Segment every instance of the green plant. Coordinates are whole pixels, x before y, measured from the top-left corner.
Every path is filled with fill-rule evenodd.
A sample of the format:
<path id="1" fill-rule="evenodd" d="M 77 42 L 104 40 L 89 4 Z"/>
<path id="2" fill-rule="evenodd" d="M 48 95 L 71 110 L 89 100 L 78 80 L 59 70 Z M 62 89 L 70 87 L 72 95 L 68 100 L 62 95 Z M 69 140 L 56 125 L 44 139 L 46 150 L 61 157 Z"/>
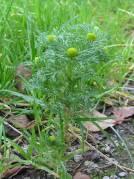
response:
<path id="1" fill-rule="evenodd" d="M 48 40 L 48 33 L 42 33 L 37 40 L 36 47 L 38 54 L 38 60 L 32 65 L 34 73 L 32 78 L 25 84 L 26 86 L 27 94 L 34 96 L 36 99 L 38 98 L 45 103 L 45 108 L 38 108 L 39 104 L 39 100 L 36 100 L 36 105 L 33 103 L 34 107 L 36 124 L 38 127 L 38 138 L 36 135 L 34 130 L 26 139 L 28 142 L 28 151 L 26 152 L 20 150 L 19 147 L 14 144 L 15 149 L 20 151 L 24 158 L 25 158 L 26 162 L 31 161 L 33 165 L 39 168 L 46 166 L 46 171 L 53 171 L 61 175 L 63 168 L 59 166 L 71 157 L 65 154 L 68 147 L 67 141 L 69 140 L 68 133 L 69 124 L 72 123 L 80 124 L 79 117 L 84 116 L 95 103 L 98 100 L 94 98 L 100 90 L 104 93 L 105 89 L 96 80 L 98 86 L 96 87 L 92 84 L 96 78 L 100 78 L 100 83 L 102 83 L 101 77 L 98 75 L 96 70 L 100 64 L 105 64 L 109 59 L 109 58 L 103 49 L 106 39 L 103 33 L 99 29 L 95 30 L 94 27 L 87 25 L 76 25 L 67 29 L 56 30 L 51 34 L 55 34 L 56 40 L 52 41 Z M 94 30 L 98 37 L 96 41 L 92 42 L 86 40 L 87 32 L 92 31 Z M 27 98 L 27 96 L 12 92 L 12 94 L 25 98 L 27 100 L 32 98 Z M 38 118 L 39 110 L 42 110 L 39 121 Z M 32 155 L 33 150 L 36 155 L 36 161 Z M 45 125 L 41 126 L 44 120 L 45 120 Z M 43 119 L 45 115 L 46 119 Z M 104 79 L 103 83 L 105 83 Z"/>
<path id="2" fill-rule="evenodd" d="M 0 69 L 1 73 L 0 78 L 1 100 L 9 106 L 14 114 L 23 114 L 32 115 L 36 121 L 36 134 L 27 129 L 24 131 L 20 129 L 23 135 L 24 140 L 26 140 L 29 148 L 28 153 L 23 149 L 21 145 L 11 140 L 9 141 L 9 145 L 6 145 L 8 140 L 7 136 L 2 137 L 2 144 L 5 145 L 3 159 L 0 165 L 1 174 L 6 168 L 15 166 L 12 164 L 7 165 L 6 159 L 7 159 L 6 151 L 10 152 L 11 146 L 24 157 L 24 161 L 18 161 L 18 165 L 32 164 L 36 167 L 44 170 L 53 169 L 63 176 L 66 171 L 63 162 L 67 160 L 63 155 L 68 146 L 65 134 L 68 128 L 68 123 L 74 123 L 79 124 L 80 119 L 76 116 L 96 107 L 97 102 L 114 90 L 105 83 L 112 77 L 118 81 L 121 87 L 125 75 L 128 71 L 128 67 L 133 64 L 133 57 L 129 63 L 128 58 L 133 56 L 133 47 L 127 48 L 134 42 L 128 39 L 133 28 L 131 21 L 133 21 L 133 17 L 124 14 L 118 9 L 121 8 L 133 11 L 133 0 L 125 0 L 119 1 L 115 0 L 99 1 L 77 0 L 71 1 L 43 0 L 22 0 L 16 1 L 8 0 L 6 1 L 0 0 L 0 9 L 1 13 L 0 20 Z M 29 81 L 25 81 L 27 88 L 27 94 L 22 94 L 16 91 L 14 87 L 14 77 L 16 66 L 24 61 L 32 62 L 33 72 L 33 78 Z M 67 48 L 78 48 L 78 55 L 72 59 L 67 57 Z M 101 41 L 105 38 L 98 28 L 109 34 L 108 40 L 108 44 L 114 44 L 113 48 L 104 48 L 106 44 Z M 94 33 L 97 38 L 92 44 L 87 41 L 87 34 L 90 32 Z M 48 138 L 52 135 L 56 136 L 56 144 L 61 146 L 56 150 L 53 144 L 50 144 Z M 21 102 L 26 102 L 30 106 L 25 109 L 16 107 Z M 115 48 L 117 43 L 127 43 L 128 47 L 123 50 L 119 47 Z M 90 23 L 92 24 L 90 28 L 85 25 L 81 28 L 72 25 L 80 23 Z M 56 165 L 44 167 L 50 159 L 54 164 L 57 160 Z M 2 123 L 0 127 L 4 135 L 5 130 Z M 71 25 L 74 27 L 70 29 L 65 29 Z M 36 39 L 39 34 L 38 43 L 36 43 Z M 32 151 L 36 150 L 34 158 Z M 44 160 L 47 155 L 49 159 Z M 36 157 L 39 158 L 36 164 Z M 48 32 L 40 34 L 43 31 Z M 115 57 L 118 51 L 118 55 L 115 59 Z M 58 168 L 62 168 L 60 172 Z"/>
<path id="3" fill-rule="evenodd" d="M 96 69 L 101 65 L 102 65 L 109 61 L 108 55 L 104 52 L 103 48 L 106 41 L 105 36 L 98 30 L 94 32 L 98 34 L 98 40 L 93 43 L 87 41 L 86 38 L 87 32 L 90 31 L 91 27 L 86 25 L 76 25 L 69 29 L 65 30 L 54 31 L 53 34 L 56 34 L 57 40 L 51 44 L 47 40 L 47 33 L 42 33 L 39 37 L 36 46 L 39 53 L 38 62 L 33 65 L 34 72 L 33 77 L 29 82 L 27 86 L 27 90 L 37 95 L 37 97 L 42 98 L 49 107 L 49 109 L 53 111 L 52 113 L 56 113 L 57 108 L 64 113 L 65 108 L 69 108 L 69 110 L 75 111 L 84 110 L 85 108 L 89 109 L 92 104 L 92 98 L 93 94 L 92 88 L 95 88 L 93 84 L 97 78 L 96 82 L 99 87 L 98 79 L 100 79 L 100 83 L 105 83 L 97 73 Z M 99 90 L 103 91 L 103 87 L 98 90 L 96 86 L 96 92 L 94 89 L 95 94 Z M 71 60 L 72 57 L 75 60 Z"/>
<path id="4" fill-rule="evenodd" d="M 87 36 L 87 40 L 90 41 L 95 41 L 97 37 L 96 38 L 96 34 L 92 33 L 88 33 Z"/>

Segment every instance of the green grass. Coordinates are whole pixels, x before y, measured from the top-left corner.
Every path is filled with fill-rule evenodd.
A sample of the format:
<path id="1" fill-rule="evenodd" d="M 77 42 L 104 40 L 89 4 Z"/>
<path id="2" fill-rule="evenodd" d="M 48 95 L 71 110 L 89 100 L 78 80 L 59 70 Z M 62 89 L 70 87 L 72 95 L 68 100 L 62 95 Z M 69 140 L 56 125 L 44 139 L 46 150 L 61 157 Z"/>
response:
<path id="1" fill-rule="evenodd" d="M 1 174 L 9 167 L 13 167 L 13 165 L 6 166 L 9 155 L 7 153 L 11 150 L 10 146 L 24 157 L 25 160 L 19 160 L 16 165 L 32 164 L 34 166 L 52 173 L 60 175 L 60 178 L 70 178 L 66 171 L 65 162 L 72 156 L 64 156 L 64 153 L 70 144 L 65 141 L 68 140 L 67 133 L 68 125 L 72 123 L 81 127 L 81 122 L 76 114 L 82 111 L 92 110 L 98 101 L 103 101 L 104 97 L 121 87 L 126 73 L 128 72 L 128 68 L 133 64 L 133 56 L 134 54 L 132 46 L 133 42 L 132 34 L 134 17 L 120 10 L 123 9 L 132 12 L 134 7 L 133 0 L 99 0 L 73 0 L 43 0 L 18 0 L 14 1 L 10 0 L 4 1 L 0 0 L 0 10 L 1 14 L 0 19 L 0 87 L 1 101 L 6 103 L 11 109 L 11 112 L 16 115 L 25 114 L 31 115 L 36 120 L 36 126 L 31 131 L 18 129 L 23 133 L 23 140 L 27 141 L 28 147 L 26 152 L 15 142 L 5 136 L 5 132 L 3 126 L 3 120 L 0 124 L 0 138 L 4 146 L 3 163 L 0 167 Z M 24 95 L 15 89 L 15 72 L 18 65 L 24 62 L 32 66 L 33 79 L 27 81 L 23 79 L 26 86 L 26 91 Z M 69 63 L 66 51 L 69 47 L 74 47 L 78 48 L 80 54 L 76 58 L 78 62 L 73 60 Z M 86 36 L 89 31 L 95 32 L 98 38 L 96 44 L 92 44 L 87 48 L 88 44 L 86 40 Z M 60 38 L 61 33 L 65 40 L 51 44 L 48 43 L 46 38 L 48 34 L 54 34 Z M 56 63 L 54 64 L 48 61 L 47 66 L 44 62 L 44 47 L 50 50 L 46 60 L 50 59 L 52 49 L 56 56 L 51 57 Z M 29 104 L 29 107 L 20 109 L 14 106 L 20 102 L 25 102 Z M 51 143 L 49 140 L 50 135 L 56 135 L 56 141 Z M 117 44 L 127 44 L 127 47 L 108 47 Z M 48 79 L 44 79 L 47 74 L 57 72 L 57 77 L 49 75 Z M 107 82 L 112 80 L 116 81 L 115 86 L 109 86 Z M 83 31 L 79 29 L 78 24 L 86 24 Z M 83 62 L 87 57 L 94 62 L 88 61 L 88 64 Z M 89 80 L 87 74 L 91 68 L 91 74 Z M 86 54 L 92 50 L 91 56 Z M 33 150 L 37 154 L 33 157 Z M 70 29 L 75 26 L 74 30 Z M 5 106 L 0 109 L 4 110 Z M 85 28 L 87 24 L 88 30 Z"/>

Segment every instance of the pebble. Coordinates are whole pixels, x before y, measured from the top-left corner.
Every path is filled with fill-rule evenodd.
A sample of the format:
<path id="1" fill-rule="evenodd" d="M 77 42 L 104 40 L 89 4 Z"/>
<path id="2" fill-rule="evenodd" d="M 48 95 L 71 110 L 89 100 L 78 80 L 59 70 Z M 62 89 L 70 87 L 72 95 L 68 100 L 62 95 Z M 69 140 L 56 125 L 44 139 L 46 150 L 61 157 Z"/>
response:
<path id="1" fill-rule="evenodd" d="M 92 170 L 96 170 L 97 172 L 98 168 L 98 165 L 95 163 L 91 161 L 86 161 L 85 160 L 84 165 L 86 168 L 85 172 L 86 171 L 89 175 L 90 174 Z"/>
<path id="2" fill-rule="evenodd" d="M 104 176 L 103 179 L 110 179 L 110 177 L 108 176 Z"/>
<path id="3" fill-rule="evenodd" d="M 90 161 L 85 161 L 84 164 L 84 166 L 89 167 L 90 167 L 95 164 L 94 162 Z"/>
<path id="4" fill-rule="evenodd" d="M 114 142 L 117 148 L 119 145 L 120 145 L 118 141 L 113 138 Z"/>
<path id="5" fill-rule="evenodd" d="M 79 154 L 74 156 L 74 161 L 76 162 L 80 162 L 83 158 L 83 156 Z"/>
<path id="6" fill-rule="evenodd" d="M 80 172 L 78 172 L 78 174 L 77 172 L 73 178 L 74 179 L 91 179 L 90 176 L 87 175 Z"/>
<path id="7" fill-rule="evenodd" d="M 117 175 L 120 177 L 123 177 L 127 176 L 127 173 L 125 172 L 121 172 Z"/>
<path id="8" fill-rule="evenodd" d="M 99 154 L 95 151 L 89 151 L 91 152 L 86 152 L 88 153 L 84 154 L 84 158 L 88 160 L 98 162 L 100 159 L 100 154 Z"/>
<path id="9" fill-rule="evenodd" d="M 91 161 L 85 161 L 84 164 L 85 168 L 86 167 L 90 166 Z"/>
<path id="10" fill-rule="evenodd" d="M 79 146 L 72 146 L 70 147 L 69 148 L 70 153 L 71 152 L 75 151 L 78 147 Z"/>
<path id="11" fill-rule="evenodd" d="M 98 134 L 94 134 L 96 135 L 94 137 L 98 140 L 100 141 L 103 140 L 103 136 Z"/>
<path id="12" fill-rule="evenodd" d="M 111 160 L 107 163 L 111 164 L 115 163 L 113 164 L 118 164 L 118 160 L 117 162 L 116 159 L 112 158 L 108 158 Z"/>
<path id="13" fill-rule="evenodd" d="M 109 153 L 111 153 L 111 147 L 110 146 L 106 144 L 104 150 L 103 148 L 104 152 Z"/>
<path id="14" fill-rule="evenodd" d="M 52 179 L 52 175 L 51 174 L 47 174 L 47 179 Z"/>
<path id="15" fill-rule="evenodd" d="M 114 176 L 110 176 L 110 179 L 119 179 L 121 178 L 116 175 L 112 175 Z"/>

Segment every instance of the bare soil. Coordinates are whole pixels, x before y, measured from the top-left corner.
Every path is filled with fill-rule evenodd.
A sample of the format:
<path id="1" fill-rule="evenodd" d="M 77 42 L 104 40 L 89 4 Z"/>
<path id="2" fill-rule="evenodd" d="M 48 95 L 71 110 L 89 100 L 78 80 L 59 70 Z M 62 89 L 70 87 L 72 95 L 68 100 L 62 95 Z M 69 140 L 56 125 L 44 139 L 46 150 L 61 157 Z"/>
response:
<path id="1" fill-rule="evenodd" d="M 129 168 L 134 168 L 133 162 L 134 160 L 134 123 L 133 118 L 131 121 L 122 123 L 122 124 L 116 126 L 115 129 L 117 133 L 117 134 L 110 129 L 107 130 L 105 134 L 99 133 L 93 134 L 93 136 L 96 142 L 96 144 L 95 145 L 91 139 L 89 139 L 89 142 L 96 146 L 97 148 L 107 156 L 113 160 L 117 161 L 120 164 Z M 116 179 L 115 175 L 116 177 L 117 175 L 119 179 L 121 178 L 132 179 L 134 178 L 134 173 L 126 171 L 125 170 L 126 176 L 122 177 L 119 177 L 119 175 L 122 171 L 115 166 L 110 163 L 103 158 L 95 151 L 87 151 L 86 153 L 82 154 L 82 159 L 76 163 L 73 158 L 69 161 L 67 163 L 68 172 L 72 174 L 72 176 L 76 173 L 80 171 L 91 176 L 91 178 L 96 179 L 103 179 L 104 176 L 108 176 L 114 179 Z M 22 172 L 14 176 L 8 178 L 12 179 L 53 179 L 53 176 L 51 176 L 45 172 L 43 171 L 31 169 L 28 169 L 21 171 Z M 71 146 L 73 147 L 75 151 L 75 146 Z M 106 135 L 110 135 L 107 138 Z M 78 147 L 78 143 L 77 145 L 76 147 Z"/>

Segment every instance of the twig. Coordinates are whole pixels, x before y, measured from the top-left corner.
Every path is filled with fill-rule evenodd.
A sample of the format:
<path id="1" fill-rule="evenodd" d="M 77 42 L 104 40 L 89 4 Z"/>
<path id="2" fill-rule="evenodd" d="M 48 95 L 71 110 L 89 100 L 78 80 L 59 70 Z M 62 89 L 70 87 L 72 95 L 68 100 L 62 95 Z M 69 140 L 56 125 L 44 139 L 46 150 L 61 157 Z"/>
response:
<path id="1" fill-rule="evenodd" d="M 134 14 L 133 13 L 123 9 L 119 8 L 119 11 L 124 12 L 129 15 L 134 17 Z"/>
<path id="2" fill-rule="evenodd" d="M 127 86 L 123 88 L 124 90 L 124 91 L 132 93 L 134 93 L 134 87 L 127 87 Z"/>
<path id="3" fill-rule="evenodd" d="M 108 168 L 114 165 L 112 164 L 108 164 L 100 167 L 97 168 L 101 170 L 104 169 Z"/>
<path id="4" fill-rule="evenodd" d="M 114 45 L 109 45 L 104 47 L 104 49 L 116 47 L 134 47 L 134 44 L 112 44 Z"/>
<path id="5" fill-rule="evenodd" d="M 12 129 L 16 132 L 21 135 L 23 135 L 22 132 L 21 132 L 10 124 L 8 122 L 4 121 L 4 124 L 11 128 Z"/>

